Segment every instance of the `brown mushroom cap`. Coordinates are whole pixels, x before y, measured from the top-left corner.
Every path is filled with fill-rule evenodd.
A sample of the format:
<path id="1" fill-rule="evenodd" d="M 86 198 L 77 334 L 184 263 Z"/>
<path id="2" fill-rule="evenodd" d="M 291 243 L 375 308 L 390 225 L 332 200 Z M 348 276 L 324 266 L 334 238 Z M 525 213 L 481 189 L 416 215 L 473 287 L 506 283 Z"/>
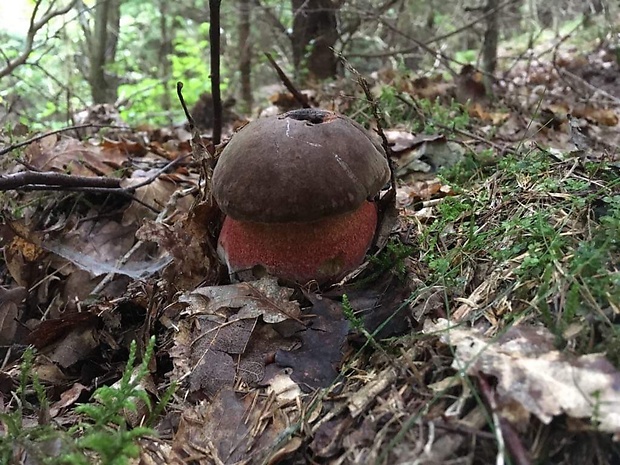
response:
<path id="1" fill-rule="evenodd" d="M 221 209 L 235 220 L 268 223 L 307 222 L 334 215 L 348 212 L 357 208 L 368 198 L 374 197 L 389 178 L 390 172 L 384 152 L 362 127 L 348 118 L 329 111 L 314 109 L 293 110 L 282 115 L 255 120 L 245 126 L 233 136 L 221 154 L 213 174 L 213 193 Z"/>

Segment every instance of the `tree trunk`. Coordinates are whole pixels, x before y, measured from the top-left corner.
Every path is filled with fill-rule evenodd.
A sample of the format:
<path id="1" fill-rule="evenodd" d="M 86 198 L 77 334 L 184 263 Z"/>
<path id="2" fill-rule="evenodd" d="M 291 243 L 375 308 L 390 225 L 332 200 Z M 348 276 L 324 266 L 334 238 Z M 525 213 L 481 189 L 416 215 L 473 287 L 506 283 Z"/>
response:
<path id="1" fill-rule="evenodd" d="M 251 81 L 251 59 L 252 49 L 250 40 L 251 6 L 250 0 L 239 0 L 239 67 L 241 82 L 241 98 L 246 113 L 251 113 L 253 103 L 253 99 Z"/>
<path id="2" fill-rule="evenodd" d="M 291 37 L 293 53 L 293 62 L 297 75 L 305 65 L 311 79 L 324 79 L 335 77 L 337 73 L 337 58 L 332 50 L 338 38 L 337 21 L 336 15 L 339 5 L 332 0 L 292 0 L 293 16 L 293 32 Z"/>
<path id="3" fill-rule="evenodd" d="M 113 102 L 117 99 L 118 81 L 114 76 L 106 75 L 105 68 L 107 64 L 114 61 L 117 47 L 120 23 L 120 0 L 99 0 L 95 7 L 95 19 L 94 32 L 90 54 L 90 64 L 89 81 L 93 103 L 100 103 Z"/>
<path id="4" fill-rule="evenodd" d="M 162 107 L 167 116 L 169 123 L 172 124 L 173 120 L 171 112 L 170 113 L 172 103 L 171 88 L 172 67 L 170 58 L 173 48 L 168 19 L 168 0 L 159 0 L 160 34 L 161 45 L 159 55 L 159 62 L 161 65 L 161 79 L 163 84 Z"/>
<path id="5" fill-rule="evenodd" d="M 482 51 L 484 78 L 484 82 L 487 95 L 492 95 L 493 76 L 497 65 L 497 54 L 499 34 L 499 28 L 498 23 L 499 13 L 498 8 L 500 4 L 500 0 L 488 0 L 486 8 L 486 11 L 495 11 L 487 17 L 487 22 Z"/>

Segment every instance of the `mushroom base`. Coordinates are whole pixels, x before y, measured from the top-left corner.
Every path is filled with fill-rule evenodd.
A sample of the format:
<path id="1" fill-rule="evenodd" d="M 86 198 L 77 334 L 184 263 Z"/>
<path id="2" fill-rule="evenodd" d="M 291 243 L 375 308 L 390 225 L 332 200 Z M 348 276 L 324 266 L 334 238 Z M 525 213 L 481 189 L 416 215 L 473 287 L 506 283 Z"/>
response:
<path id="1" fill-rule="evenodd" d="M 377 225 L 378 217 L 376 205 L 366 201 L 359 209 L 353 212 L 307 223 L 257 223 L 237 221 L 229 217 L 225 218 L 218 242 L 218 253 L 227 265 L 231 273 L 251 272 L 260 266 L 268 273 L 281 278 L 302 283 L 314 280 L 322 283 L 338 279 L 361 264 L 372 242 Z"/>

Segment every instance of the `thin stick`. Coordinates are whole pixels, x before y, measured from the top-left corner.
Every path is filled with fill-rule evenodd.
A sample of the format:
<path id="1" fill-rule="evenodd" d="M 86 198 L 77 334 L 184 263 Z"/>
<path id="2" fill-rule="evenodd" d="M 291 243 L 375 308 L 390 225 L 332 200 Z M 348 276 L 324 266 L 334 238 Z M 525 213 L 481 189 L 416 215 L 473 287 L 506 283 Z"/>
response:
<path id="1" fill-rule="evenodd" d="M 510 423 L 506 419 L 501 418 L 497 410 L 495 395 L 484 374 L 479 374 L 477 378 L 480 389 L 480 393 L 485 402 L 490 413 L 499 420 L 499 431 L 496 433 L 500 435 L 508 449 L 516 465 L 532 465 L 525 448 L 516 432 Z"/>
<path id="2" fill-rule="evenodd" d="M 280 79 L 284 85 L 294 97 L 297 102 L 304 108 L 311 108 L 310 104 L 309 104 L 307 99 L 295 86 L 286 75 L 273 58 L 270 53 L 266 52 L 264 54 L 278 75 Z"/>
<path id="3" fill-rule="evenodd" d="M 95 188 L 116 189 L 120 189 L 120 179 L 105 177 L 95 177 L 77 176 L 54 172 L 44 172 L 25 171 L 0 177 L 0 191 L 4 191 L 22 188 L 31 185 L 35 185 L 53 187 L 78 188 Z"/>
<path id="4" fill-rule="evenodd" d="M 187 107 L 186 103 L 182 94 L 182 90 L 184 85 L 182 81 L 178 81 L 176 87 L 177 95 L 182 107 L 189 125 L 190 131 L 193 132 L 196 127 L 194 120 Z"/>
<path id="5" fill-rule="evenodd" d="M 393 153 L 383 129 L 383 119 L 380 115 L 379 110 L 379 106 L 371 91 L 367 81 L 341 54 L 340 58 L 349 71 L 353 73 L 356 77 L 357 84 L 361 87 L 367 100 L 371 107 L 372 113 L 377 125 L 377 132 L 381 139 L 383 147 L 390 171 L 390 181 L 391 189 L 395 195 L 396 187 L 397 189 L 396 182 L 395 171 L 393 165 L 391 156 Z"/>
<path id="6" fill-rule="evenodd" d="M 212 139 L 214 145 L 218 145 L 221 141 L 222 125 L 222 107 L 220 85 L 220 8 L 221 0 L 209 0 L 210 18 L 210 27 L 209 31 L 210 45 L 211 69 L 211 91 L 213 99 L 213 113 L 214 119 Z"/>
<path id="7" fill-rule="evenodd" d="M 103 192 L 114 192 L 123 191 L 129 194 L 133 193 L 139 188 L 152 183 L 162 174 L 182 160 L 188 157 L 188 155 L 177 158 L 168 163 L 145 180 L 135 185 L 124 188 L 120 187 L 120 178 L 78 176 L 55 172 L 49 172 L 26 171 L 4 176 L 0 175 L 0 191 L 4 191 L 16 189 L 35 190 L 45 190 L 46 187 L 52 190 L 93 189 L 99 189 Z"/>
<path id="8" fill-rule="evenodd" d="M 129 127 L 125 126 L 110 125 L 90 124 L 79 125 L 71 126 L 52 131 L 47 132 L 36 136 L 24 141 L 10 145 L 0 150 L 0 156 L 1 156 L 14 150 L 28 145 L 32 143 L 36 142 L 48 136 L 57 134 L 73 130 L 92 127 L 101 128 L 107 128 L 130 129 Z"/>

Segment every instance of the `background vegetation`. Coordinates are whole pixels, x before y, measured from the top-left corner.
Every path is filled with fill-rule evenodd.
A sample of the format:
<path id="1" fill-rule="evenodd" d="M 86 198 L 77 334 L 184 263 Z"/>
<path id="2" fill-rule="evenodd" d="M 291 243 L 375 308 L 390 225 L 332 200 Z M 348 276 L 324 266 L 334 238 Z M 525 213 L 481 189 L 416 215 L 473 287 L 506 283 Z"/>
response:
<path id="1" fill-rule="evenodd" d="M 271 0 L 238 0 L 223 2 L 221 23 L 223 94 L 236 99 L 238 112 L 249 114 L 265 103 L 265 97 L 272 93 L 266 86 L 279 82 L 263 56 L 264 51 L 273 53 L 284 70 L 306 85 L 317 80 L 336 79 L 346 74 L 345 67 L 332 55 L 331 46 L 364 75 L 388 69 L 417 73 L 438 66 L 440 73 L 467 63 L 479 64 L 491 72 L 495 67 L 497 40 L 516 38 L 532 46 L 546 34 L 556 34 L 561 27 L 586 21 L 593 36 L 604 37 L 612 27 L 613 3 L 600 0 L 565 0 L 554 2 L 531 0 L 492 0 L 486 2 L 419 0 L 320 0 L 280 2 Z M 131 124 L 163 124 L 183 120 L 174 92 L 176 81 L 183 80 L 188 101 L 195 102 L 201 93 L 210 91 L 209 74 L 209 9 L 205 0 L 182 0 L 178 2 L 133 0 L 18 0 L 15 19 L 7 5 L 0 21 L 1 60 L 0 65 L 0 122 L 19 122 L 35 127 L 51 127 L 74 122 L 79 111 L 93 103 L 111 103 L 120 109 L 124 118 Z"/>

